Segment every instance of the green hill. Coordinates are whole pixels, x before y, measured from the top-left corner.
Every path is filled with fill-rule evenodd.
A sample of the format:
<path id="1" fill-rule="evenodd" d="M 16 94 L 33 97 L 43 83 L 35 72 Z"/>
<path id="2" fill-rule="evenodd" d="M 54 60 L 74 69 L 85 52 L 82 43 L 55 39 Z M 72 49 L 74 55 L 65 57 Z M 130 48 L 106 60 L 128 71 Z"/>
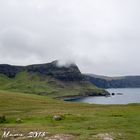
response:
<path id="1" fill-rule="evenodd" d="M 30 93 L 33 94 L 46 95 L 55 98 L 61 98 L 65 99 L 70 98 L 77 98 L 85 96 L 105 95 L 109 94 L 103 89 L 98 88 L 89 82 L 81 73 L 77 66 L 75 64 L 71 64 L 68 66 L 61 66 L 61 67 L 57 65 L 57 61 L 53 61 L 55 62 L 44 64 L 33 65 L 27 66 L 18 66 L 4 65 L 0 65 L 0 89 L 3 90 L 18 92 Z"/>

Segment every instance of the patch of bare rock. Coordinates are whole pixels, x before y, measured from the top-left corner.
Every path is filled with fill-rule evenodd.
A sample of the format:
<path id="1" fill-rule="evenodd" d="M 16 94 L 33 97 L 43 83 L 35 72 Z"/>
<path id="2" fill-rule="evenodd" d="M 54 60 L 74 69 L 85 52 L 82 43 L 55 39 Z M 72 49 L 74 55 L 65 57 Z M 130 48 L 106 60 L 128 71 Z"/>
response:
<path id="1" fill-rule="evenodd" d="M 97 134 L 96 137 L 102 140 L 114 140 L 113 136 L 111 135 L 113 134 L 105 133 L 99 133 L 101 134 Z"/>
<path id="2" fill-rule="evenodd" d="M 56 135 L 49 137 L 45 137 L 44 140 L 71 140 L 74 136 L 73 135 L 65 134 L 56 134 Z"/>

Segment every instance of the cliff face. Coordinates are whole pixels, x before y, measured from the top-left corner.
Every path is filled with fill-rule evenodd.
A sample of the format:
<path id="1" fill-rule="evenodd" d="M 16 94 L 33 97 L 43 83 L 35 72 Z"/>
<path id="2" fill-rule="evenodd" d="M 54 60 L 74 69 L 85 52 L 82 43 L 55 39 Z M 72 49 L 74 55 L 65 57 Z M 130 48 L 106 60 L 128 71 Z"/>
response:
<path id="1" fill-rule="evenodd" d="M 0 74 L 3 74 L 10 78 L 12 78 L 16 76 L 16 74 L 25 69 L 23 68 L 25 67 L 18 66 L 14 66 L 5 64 L 1 64 L 0 67 Z"/>
<path id="2" fill-rule="evenodd" d="M 19 66 L 5 65 L 7 64 L 0 65 L 0 74 L 3 74 L 9 77 L 9 78 L 13 78 L 15 77 L 17 73 L 24 71 L 26 71 L 30 73 L 37 73 L 41 75 L 42 76 L 46 75 L 49 76 L 53 76 L 51 77 L 55 78 L 59 80 L 66 81 L 80 81 L 84 80 L 84 76 L 81 73 L 77 66 L 74 64 L 69 65 L 68 67 L 64 66 L 61 67 L 57 66 L 57 61 L 55 61 L 51 63 L 41 64 L 25 66 Z"/>
<path id="3" fill-rule="evenodd" d="M 54 61 L 54 62 L 46 64 L 34 65 L 28 66 L 26 67 L 27 71 L 32 73 L 33 71 L 33 73 L 36 72 L 42 75 L 46 75 L 51 76 L 59 80 L 66 81 L 80 81 L 84 80 L 84 76 L 83 76 L 78 68 L 75 64 L 72 64 L 67 67 L 68 66 L 61 66 L 61 67 L 57 65 L 57 61 Z"/>
<path id="4" fill-rule="evenodd" d="M 125 88 L 129 87 L 133 88 L 140 87 L 140 76 L 133 76 L 117 77 L 109 77 L 101 76 L 87 75 L 87 79 L 92 83 L 98 87 L 103 88 Z"/>
<path id="5" fill-rule="evenodd" d="M 34 94 L 45 95 L 56 98 L 67 97 L 72 97 L 95 96 L 101 95 L 103 96 L 108 95 L 108 92 L 103 89 L 98 88 L 89 82 L 84 75 L 83 75 L 75 64 L 72 64 L 64 66 L 59 66 L 57 61 L 53 61 L 52 63 L 40 64 L 25 66 L 19 66 L 5 65 L 0 65 L 0 89 L 3 90 L 8 90 L 16 92 L 21 92 L 30 93 Z"/>

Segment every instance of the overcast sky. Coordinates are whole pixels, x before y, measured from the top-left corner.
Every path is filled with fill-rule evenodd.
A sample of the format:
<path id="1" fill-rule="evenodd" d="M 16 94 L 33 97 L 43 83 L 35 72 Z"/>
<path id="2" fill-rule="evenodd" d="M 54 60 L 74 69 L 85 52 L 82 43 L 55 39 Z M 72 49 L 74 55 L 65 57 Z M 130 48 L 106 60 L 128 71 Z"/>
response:
<path id="1" fill-rule="evenodd" d="M 83 73 L 90 73 L 113 76 L 124 75 L 140 75 L 140 7 L 140 0 L 0 0 L 0 64 L 4 63 L 22 65 L 37 63 L 46 63 L 57 59 L 74 61 Z"/>

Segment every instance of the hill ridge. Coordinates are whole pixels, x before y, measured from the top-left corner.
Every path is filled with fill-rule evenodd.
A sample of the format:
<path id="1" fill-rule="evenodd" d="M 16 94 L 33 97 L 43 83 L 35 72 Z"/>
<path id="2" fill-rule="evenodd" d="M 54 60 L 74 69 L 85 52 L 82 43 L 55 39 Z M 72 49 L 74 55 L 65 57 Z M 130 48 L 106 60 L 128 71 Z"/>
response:
<path id="1" fill-rule="evenodd" d="M 53 76 L 54 78 L 65 81 L 77 81 L 84 80 L 84 76 L 81 73 L 77 65 L 76 64 L 72 64 L 68 66 L 62 65 L 64 66 L 60 66 L 56 63 L 58 63 L 58 61 L 54 61 L 50 63 L 36 64 L 35 64 L 24 66 L 20 66 L 5 64 L 0 64 L 0 74 L 3 74 L 9 77 L 9 78 L 13 78 L 17 75 L 16 74 L 22 71 L 26 71 L 30 73 L 34 73 L 35 72 L 40 74 L 43 75 Z"/>
<path id="2" fill-rule="evenodd" d="M 63 97 L 65 98 L 70 97 L 74 98 L 88 96 L 99 96 L 99 95 L 103 96 L 108 95 L 108 92 L 103 89 L 98 88 L 94 85 L 89 82 L 85 76 L 80 71 L 77 65 L 76 64 L 62 65 L 61 66 L 57 65 L 57 61 L 52 61 L 54 62 L 41 64 L 36 64 L 24 66 L 7 65 L 5 64 L 0 65 L 0 88 L 1 90 L 5 90 L 19 92 L 29 93 L 43 95 L 52 96 L 50 97 L 59 98 Z"/>
<path id="3" fill-rule="evenodd" d="M 98 87 L 103 88 L 136 88 L 140 87 L 140 76 L 125 76 L 113 77 L 103 76 L 91 74 L 85 74 L 85 75 L 89 81 Z"/>

